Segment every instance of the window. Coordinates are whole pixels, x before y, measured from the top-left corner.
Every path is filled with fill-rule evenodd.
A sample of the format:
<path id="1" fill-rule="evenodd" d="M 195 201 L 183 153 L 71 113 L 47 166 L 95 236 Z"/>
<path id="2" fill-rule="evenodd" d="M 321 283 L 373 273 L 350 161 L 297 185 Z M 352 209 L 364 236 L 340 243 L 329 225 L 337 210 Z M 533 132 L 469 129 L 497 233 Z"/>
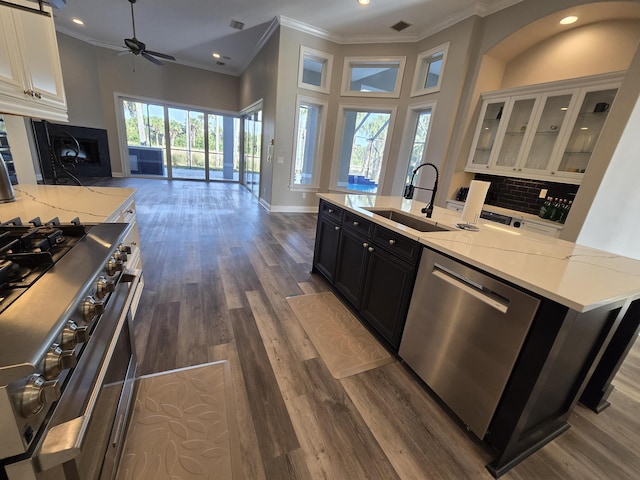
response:
<path id="1" fill-rule="evenodd" d="M 410 181 L 414 169 L 421 163 L 429 161 L 427 149 L 436 102 L 432 101 L 410 106 L 407 114 L 401 147 L 398 155 L 398 159 L 393 181 L 392 194 L 397 195 L 402 193 L 406 184 Z M 435 163 L 439 163 L 436 159 Z"/>
<path id="2" fill-rule="evenodd" d="M 336 156 L 337 162 L 334 166 L 333 177 L 333 185 L 340 190 L 348 190 L 376 194 L 379 185 L 383 180 L 383 169 L 385 161 L 388 155 L 389 140 L 396 109 L 351 107 L 340 106 L 340 110 L 338 131 L 342 131 L 342 140 L 336 143 Z"/>
<path id="3" fill-rule="evenodd" d="M 437 92 L 441 89 L 441 85 L 449 43 L 421 53 L 418 57 L 418 59 L 411 96 L 417 96 Z"/>
<path id="4" fill-rule="evenodd" d="M 333 55 L 308 48 L 301 45 L 300 50 L 299 68 L 298 87 L 323 93 L 329 93 L 333 59 Z"/>
<path id="5" fill-rule="evenodd" d="M 294 159 L 292 167 L 291 188 L 297 190 L 314 189 L 318 188 L 322 154 L 321 147 L 323 143 L 326 102 L 311 98 L 298 96 L 296 104 L 296 112 L 294 146 Z"/>
<path id="6" fill-rule="evenodd" d="M 430 106 L 420 110 L 413 110 L 413 116 L 415 119 L 415 127 L 413 133 L 406 178 L 405 184 L 409 183 L 414 170 L 419 164 L 425 162 L 424 158 L 426 151 L 429 130 L 432 114 L 432 107 Z"/>
<path id="7" fill-rule="evenodd" d="M 405 57 L 378 58 L 374 57 L 346 57 L 345 61 L 341 94 L 345 96 L 358 96 L 399 97 L 405 62 Z"/>

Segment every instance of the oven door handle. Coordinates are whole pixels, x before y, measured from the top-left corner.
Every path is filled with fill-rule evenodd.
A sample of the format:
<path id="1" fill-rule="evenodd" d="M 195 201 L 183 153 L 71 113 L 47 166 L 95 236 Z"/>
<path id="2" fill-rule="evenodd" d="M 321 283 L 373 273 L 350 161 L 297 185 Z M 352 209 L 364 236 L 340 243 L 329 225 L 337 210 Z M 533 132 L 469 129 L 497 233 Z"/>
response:
<path id="1" fill-rule="evenodd" d="M 120 279 L 122 283 L 131 283 L 128 295 L 117 323 L 116 328 L 103 361 L 83 414 L 71 420 L 52 427 L 46 434 L 39 452 L 36 458 L 41 470 L 47 470 L 74 459 L 80 455 L 88 427 L 112 357 L 121 332 L 125 322 L 140 280 L 140 270 L 132 270 Z"/>

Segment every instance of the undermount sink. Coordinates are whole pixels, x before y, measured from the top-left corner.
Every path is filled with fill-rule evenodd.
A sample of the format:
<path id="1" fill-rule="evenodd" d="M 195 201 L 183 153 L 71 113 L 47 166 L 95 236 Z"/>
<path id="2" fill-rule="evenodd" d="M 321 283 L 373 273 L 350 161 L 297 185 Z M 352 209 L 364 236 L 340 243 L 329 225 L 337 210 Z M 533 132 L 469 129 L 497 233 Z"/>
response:
<path id="1" fill-rule="evenodd" d="M 425 220 L 422 220 L 407 214 L 393 210 L 385 210 L 365 209 L 374 214 L 382 216 L 390 220 L 421 232 L 433 232 L 450 231 L 445 228 L 436 225 Z"/>

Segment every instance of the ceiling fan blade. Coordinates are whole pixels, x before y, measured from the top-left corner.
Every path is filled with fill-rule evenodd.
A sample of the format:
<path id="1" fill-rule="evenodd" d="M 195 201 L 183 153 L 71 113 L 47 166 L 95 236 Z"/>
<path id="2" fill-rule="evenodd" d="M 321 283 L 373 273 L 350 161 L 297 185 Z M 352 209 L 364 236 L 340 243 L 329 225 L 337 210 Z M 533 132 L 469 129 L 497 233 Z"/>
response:
<path id="1" fill-rule="evenodd" d="M 127 50 L 123 50 L 115 53 L 116 56 L 120 56 L 133 53 L 128 49 Z"/>
<path id="2" fill-rule="evenodd" d="M 141 54 L 142 56 L 153 63 L 157 65 L 164 65 L 163 62 L 162 62 L 151 55 L 147 52 L 146 51 L 142 51 Z"/>
<path id="3" fill-rule="evenodd" d="M 176 59 L 174 56 L 162 53 L 149 50 L 145 50 L 148 54 L 165 59 L 175 61 Z"/>

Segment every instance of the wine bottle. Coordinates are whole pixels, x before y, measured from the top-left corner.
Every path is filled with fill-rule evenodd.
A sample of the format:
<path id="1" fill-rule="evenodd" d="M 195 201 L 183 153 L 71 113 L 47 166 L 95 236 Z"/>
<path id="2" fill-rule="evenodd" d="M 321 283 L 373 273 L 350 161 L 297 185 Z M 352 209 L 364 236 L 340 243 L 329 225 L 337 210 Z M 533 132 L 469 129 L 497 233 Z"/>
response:
<path id="1" fill-rule="evenodd" d="M 572 201 L 570 201 L 566 202 L 566 200 L 565 200 L 566 204 L 565 204 L 562 212 L 558 221 L 563 224 L 565 223 L 567 216 L 572 205 Z"/>
<path id="2" fill-rule="evenodd" d="M 551 203 L 548 209 L 547 209 L 543 218 L 546 219 L 551 219 L 551 217 L 554 213 L 557 208 L 556 204 L 558 200 L 558 198 L 553 198 L 555 199 L 552 199 Z"/>
<path id="3" fill-rule="evenodd" d="M 541 218 L 546 218 L 547 213 L 551 206 L 552 197 L 548 196 L 550 197 L 547 197 L 540 209 L 538 216 Z"/>
<path id="4" fill-rule="evenodd" d="M 553 221 L 558 221 L 560 217 L 562 210 L 562 201 L 563 200 L 556 198 L 553 205 L 551 215 L 550 213 L 549 219 Z"/>

